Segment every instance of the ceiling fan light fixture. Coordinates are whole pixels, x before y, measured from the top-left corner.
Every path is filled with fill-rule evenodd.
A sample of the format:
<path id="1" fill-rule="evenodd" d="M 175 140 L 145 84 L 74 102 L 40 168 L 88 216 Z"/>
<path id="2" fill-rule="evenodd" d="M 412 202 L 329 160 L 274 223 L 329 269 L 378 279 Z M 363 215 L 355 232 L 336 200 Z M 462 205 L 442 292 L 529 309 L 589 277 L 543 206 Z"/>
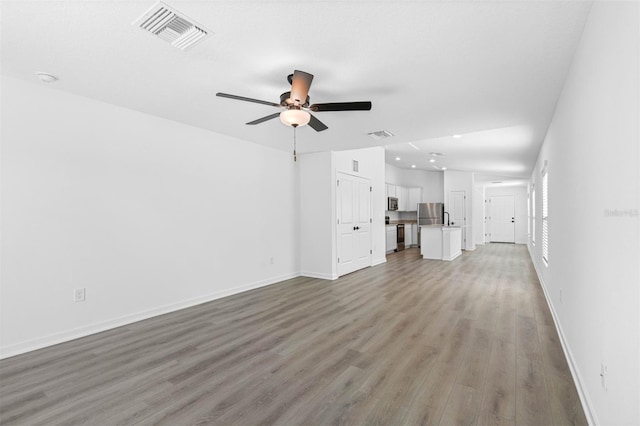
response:
<path id="1" fill-rule="evenodd" d="M 296 127 L 303 126 L 309 123 L 311 117 L 308 112 L 300 109 L 288 109 L 280 113 L 280 119 L 282 123 L 288 126 Z"/>

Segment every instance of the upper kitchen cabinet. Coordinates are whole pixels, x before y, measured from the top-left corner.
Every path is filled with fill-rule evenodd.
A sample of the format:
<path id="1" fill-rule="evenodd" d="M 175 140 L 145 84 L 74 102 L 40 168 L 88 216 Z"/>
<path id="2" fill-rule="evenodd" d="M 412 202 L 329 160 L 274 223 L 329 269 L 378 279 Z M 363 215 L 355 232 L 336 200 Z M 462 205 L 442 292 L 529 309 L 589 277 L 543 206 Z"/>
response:
<path id="1" fill-rule="evenodd" d="M 393 197 L 398 199 L 398 211 L 417 211 L 417 204 L 422 202 L 422 188 L 418 187 L 408 188 L 387 183 L 386 186 L 386 197 Z"/>
<path id="2" fill-rule="evenodd" d="M 399 211 L 405 211 L 409 210 L 408 208 L 409 202 L 408 197 L 409 199 L 409 192 L 408 188 L 400 187 L 396 187 L 396 196 L 398 199 L 398 206 Z"/>
<path id="3" fill-rule="evenodd" d="M 386 183 L 386 197 L 396 197 L 396 186 L 391 184 Z"/>

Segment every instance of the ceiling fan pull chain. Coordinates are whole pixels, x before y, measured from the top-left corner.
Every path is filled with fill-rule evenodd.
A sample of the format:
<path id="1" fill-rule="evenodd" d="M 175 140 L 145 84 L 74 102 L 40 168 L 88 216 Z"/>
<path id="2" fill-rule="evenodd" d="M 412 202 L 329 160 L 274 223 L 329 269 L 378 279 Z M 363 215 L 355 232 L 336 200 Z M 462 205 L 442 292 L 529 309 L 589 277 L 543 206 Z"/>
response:
<path id="1" fill-rule="evenodd" d="M 297 160 L 296 149 L 297 140 L 296 142 L 296 132 L 297 126 L 293 126 L 294 140 L 294 148 L 293 152 L 294 162 L 298 161 Z"/>

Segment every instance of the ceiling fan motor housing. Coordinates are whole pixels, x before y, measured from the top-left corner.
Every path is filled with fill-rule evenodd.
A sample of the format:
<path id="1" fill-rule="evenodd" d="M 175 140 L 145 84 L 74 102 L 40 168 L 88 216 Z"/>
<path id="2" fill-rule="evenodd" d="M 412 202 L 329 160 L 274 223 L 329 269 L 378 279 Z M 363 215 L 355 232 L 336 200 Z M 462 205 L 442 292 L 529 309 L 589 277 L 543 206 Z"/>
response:
<path id="1" fill-rule="evenodd" d="M 287 107 L 287 108 L 294 105 L 295 104 L 294 100 L 290 97 L 291 93 L 290 91 L 284 93 L 280 95 L 280 103 L 283 107 Z M 310 103 L 310 98 L 311 97 L 307 96 L 305 101 L 304 104 L 298 105 L 301 107 L 308 107 Z"/>

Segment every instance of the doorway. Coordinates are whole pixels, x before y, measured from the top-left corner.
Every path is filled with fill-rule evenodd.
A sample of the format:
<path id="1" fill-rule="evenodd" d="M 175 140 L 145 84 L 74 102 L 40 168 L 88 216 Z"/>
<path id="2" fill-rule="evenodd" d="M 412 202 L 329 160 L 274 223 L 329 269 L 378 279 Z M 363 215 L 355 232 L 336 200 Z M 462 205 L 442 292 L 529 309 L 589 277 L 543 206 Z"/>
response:
<path id="1" fill-rule="evenodd" d="M 368 179 L 337 172 L 337 251 L 338 257 L 337 269 L 338 277 L 366 267 L 371 266 L 372 250 L 371 225 L 372 220 L 371 213 L 371 185 Z"/>
<path id="2" fill-rule="evenodd" d="M 466 240 L 467 236 L 466 219 L 466 191 L 462 190 L 458 190 L 454 191 L 450 191 L 449 198 L 449 205 L 450 225 L 461 226 L 461 246 L 462 250 L 466 250 Z"/>
<path id="3" fill-rule="evenodd" d="M 489 242 L 511 243 L 515 243 L 515 203 L 514 196 L 510 195 L 496 196 L 489 197 L 488 208 Z"/>

